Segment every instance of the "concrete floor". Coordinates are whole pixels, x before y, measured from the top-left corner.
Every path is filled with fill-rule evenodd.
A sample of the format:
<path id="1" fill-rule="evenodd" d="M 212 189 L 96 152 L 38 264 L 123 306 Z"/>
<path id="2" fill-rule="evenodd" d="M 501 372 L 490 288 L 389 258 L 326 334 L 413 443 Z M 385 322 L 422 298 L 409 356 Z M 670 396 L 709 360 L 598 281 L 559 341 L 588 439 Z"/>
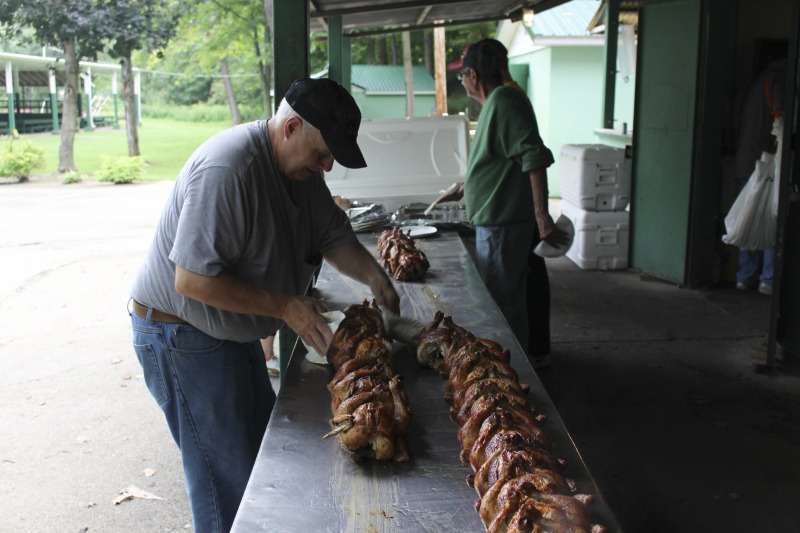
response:
<path id="1" fill-rule="evenodd" d="M 539 374 L 597 483 L 626 532 L 800 531 L 800 424 L 800 368 L 788 357 L 776 375 L 756 374 L 753 366 L 764 359 L 769 297 L 727 289 L 692 291 L 654 281 L 643 281 L 637 273 L 581 271 L 565 258 L 548 261 L 553 291 L 553 366 Z M 159 411 L 145 387 L 130 341 L 130 325 L 125 308 L 128 286 L 144 254 L 171 183 L 153 183 L 125 186 L 91 183 L 66 186 L 49 181 L 0 186 L 0 439 L 0 531 L 41 532 L 118 532 L 191 531 L 191 521 L 178 453 Z M 133 485 L 163 499 L 136 498 L 114 504 L 121 490 Z"/>

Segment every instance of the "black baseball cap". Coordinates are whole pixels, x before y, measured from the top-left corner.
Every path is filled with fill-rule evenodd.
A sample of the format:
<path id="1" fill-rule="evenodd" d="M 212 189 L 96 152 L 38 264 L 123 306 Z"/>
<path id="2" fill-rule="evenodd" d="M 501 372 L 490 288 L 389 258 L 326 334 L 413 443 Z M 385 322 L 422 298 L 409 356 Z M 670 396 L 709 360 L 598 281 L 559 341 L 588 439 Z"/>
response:
<path id="1" fill-rule="evenodd" d="M 486 75 L 496 74 L 500 72 L 503 67 L 507 65 L 508 60 L 501 52 L 496 45 L 483 41 L 466 46 L 459 60 L 453 62 L 447 65 L 447 69 L 451 71 L 461 70 L 463 68 L 470 68 Z"/>
<path id="2" fill-rule="evenodd" d="M 288 104 L 304 119 L 319 130 L 324 141 L 336 161 L 347 168 L 365 168 L 367 164 L 357 143 L 357 137 L 361 119 L 361 113 L 355 101 L 342 85 L 328 78 L 313 79 L 305 78 L 293 82 L 284 96 Z"/>

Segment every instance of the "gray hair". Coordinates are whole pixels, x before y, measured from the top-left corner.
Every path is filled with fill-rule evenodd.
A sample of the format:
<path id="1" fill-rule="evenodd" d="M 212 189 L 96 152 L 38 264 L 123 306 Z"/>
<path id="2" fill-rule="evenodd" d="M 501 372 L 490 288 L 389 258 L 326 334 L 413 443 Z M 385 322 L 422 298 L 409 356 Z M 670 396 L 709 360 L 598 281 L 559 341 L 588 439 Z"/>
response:
<path id="1" fill-rule="evenodd" d="M 287 101 L 283 98 L 273 118 L 279 124 L 282 126 L 285 122 L 291 118 L 296 117 L 302 121 L 303 125 L 303 131 L 304 135 L 308 135 L 317 131 L 317 128 L 307 121 L 295 111 Z"/>

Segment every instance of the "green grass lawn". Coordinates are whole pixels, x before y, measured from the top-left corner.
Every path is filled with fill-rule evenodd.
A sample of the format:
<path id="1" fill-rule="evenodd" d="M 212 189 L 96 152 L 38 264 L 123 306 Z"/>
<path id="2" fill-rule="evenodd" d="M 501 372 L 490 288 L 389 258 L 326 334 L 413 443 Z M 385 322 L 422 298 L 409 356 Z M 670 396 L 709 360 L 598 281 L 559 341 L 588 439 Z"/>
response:
<path id="1" fill-rule="evenodd" d="M 177 121 L 166 119 L 145 118 L 138 130 L 140 152 L 146 163 L 144 180 L 174 180 L 187 159 L 196 148 L 212 135 L 230 127 L 230 122 L 197 123 Z M 92 176 L 101 166 L 105 157 L 122 157 L 128 155 L 126 134 L 123 121 L 119 130 L 106 127 L 90 131 L 79 130 L 76 134 L 74 144 L 74 153 L 75 163 L 84 179 L 97 179 Z M 42 133 L 22 136 L 45 151 L 45 166 L 35 170 L 33 174 L 47 174 L 57 172 L 60 134 Z"/>

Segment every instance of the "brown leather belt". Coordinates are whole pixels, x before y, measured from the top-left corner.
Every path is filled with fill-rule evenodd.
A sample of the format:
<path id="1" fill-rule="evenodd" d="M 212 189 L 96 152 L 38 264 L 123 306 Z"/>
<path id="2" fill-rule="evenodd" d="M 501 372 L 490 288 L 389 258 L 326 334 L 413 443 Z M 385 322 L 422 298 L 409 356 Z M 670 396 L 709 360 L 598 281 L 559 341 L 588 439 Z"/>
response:
<path id="1" fill-rule="evenodd" d="M 150 316 L 151 321 L 182 324 L 187 324 L 187 322 L 176 316 L 166 313 L 154 308 L 153 307 Z M 150 309 L 134 300 L 132 300 L 133 306 L 133 311 L 141 318 L 147 319 L 147 314 Z"/>

